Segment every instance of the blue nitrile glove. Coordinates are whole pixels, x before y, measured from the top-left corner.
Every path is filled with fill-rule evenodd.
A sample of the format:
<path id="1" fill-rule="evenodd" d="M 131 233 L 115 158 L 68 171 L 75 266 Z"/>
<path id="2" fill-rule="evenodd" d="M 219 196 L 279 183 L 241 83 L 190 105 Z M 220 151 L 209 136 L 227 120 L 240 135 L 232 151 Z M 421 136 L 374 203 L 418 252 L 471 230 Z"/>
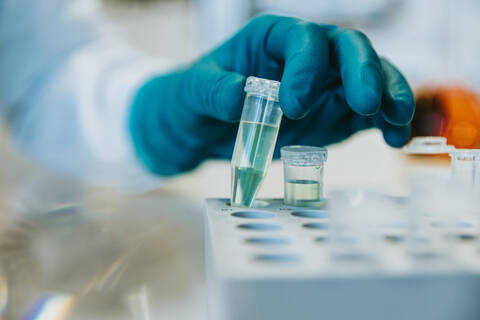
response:
<path id="1" fill-rule="evenodd" d="M 274 156 L 279 156 L 279 147 L 291 144 L 300 144 L 322 146 L 343 140 L 359 130 L 376 127 L 382 130 L 386 142 L 393 147 L 399 147 L 405 144 L 409 136 L 409 124 L 414 112 L 414 98 L 407 82 L 398 70 L 386 60 L 378 57 L 367 37 L 360 32 L 332 26 L 324 26 L 293 18 L 268 15 L 255 18 L 227 42 L 192 64 L 168 74 L 158 76 L 144 85 L 135 98 L 131 112 L 130 128 L 135 147 L 139 157 L 149 170 L 160 175 L 173 175 L 193 168 L 207 158 L 231 158 L 245 94 L 243 90 L 246 78 L 251 75 L 281 81 L 279 101 L 285 116 L 281 126 Z"/>

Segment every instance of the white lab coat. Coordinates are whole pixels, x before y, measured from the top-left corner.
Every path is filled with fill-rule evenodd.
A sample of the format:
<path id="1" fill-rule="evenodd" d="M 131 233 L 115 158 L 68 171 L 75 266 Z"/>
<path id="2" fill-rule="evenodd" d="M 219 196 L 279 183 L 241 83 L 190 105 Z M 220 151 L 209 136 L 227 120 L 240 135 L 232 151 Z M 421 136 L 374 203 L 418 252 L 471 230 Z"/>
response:
<path id="1" fill-rule="evenodd" d="M 91 183 L 103 185 L 113 185 L 140 191 L 156 185 L 159 180 L 146 172 L 136 157 L 128 130 L 128 115 L 132 100 L 139 87 L 150 77 L 168 68 L 168 63 L 160 59 L 153 59 L 128 47 L 100 18 L 97 0 L 0 0 L 0 111 L 9 129 L 15 146 L 35 160 L 60 173 L 70 175 Z"/>

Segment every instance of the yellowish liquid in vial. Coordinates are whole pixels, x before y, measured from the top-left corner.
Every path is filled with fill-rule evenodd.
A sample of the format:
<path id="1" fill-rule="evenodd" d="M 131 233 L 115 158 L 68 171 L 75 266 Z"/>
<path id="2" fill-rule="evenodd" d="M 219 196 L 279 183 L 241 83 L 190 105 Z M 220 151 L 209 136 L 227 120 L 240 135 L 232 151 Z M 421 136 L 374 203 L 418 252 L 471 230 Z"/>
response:
<path id="1" fill-rule="evenodd" d="M 302 207 L 322 207 L 325 203 L 323 197 L 323 187 L 318 181 L 312 180 L 287 180 L 285 183 L 285 194 L 284 203 L 287 205 Z"/>
<path id="2" fill-rule="evenodd" d="M 250 207 L 253 203 L 256 194 L 262 182 L 272 158 L 278 132 L 278 127 L 273 126 L 261 123 L 241 121 L 239 127 L 237 138 L 231 164 L 231 193 L 231 201 L 233 206 Z"/>

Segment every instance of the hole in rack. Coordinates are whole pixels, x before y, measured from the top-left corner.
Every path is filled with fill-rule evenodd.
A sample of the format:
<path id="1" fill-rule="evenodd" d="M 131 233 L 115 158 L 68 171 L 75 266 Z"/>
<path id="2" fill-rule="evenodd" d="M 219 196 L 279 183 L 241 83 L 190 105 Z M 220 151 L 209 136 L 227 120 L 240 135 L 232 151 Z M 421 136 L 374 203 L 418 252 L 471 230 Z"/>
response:
<path id="1" fill-rule="evenodd" d="M 290 214 L 297 217 L 306 218 L 324 218 L 328 216 L 327 212 L 325 211 L 310 210 L 307 210 L 303 211 L 295 211 Z"/>
<path id="2" fill-rule="evenodd" d="M 435 221 L 431 223 L 431 226 L 437 228 L 461 228 L 471 228 L 475 225 L 471 224 L 473 223 L 465 222 L 450 223 L 439 221 Z"/>
<path id="3" fill-rule="evenodd" d="M 279 225 L 274 224 L 258 223 L 244 223 L 246 224 L 241 224 L 237 226 L 238 228 L 248 230 L 268 231 L 273 231 L 282 229 L 283 228 Z"/>
<path id="4" fill-rule="evenodd" d="M 323 243 L 327 241 L 329 239 L 325 236 L 319 236 L 315 238 L 315 242 Z"/>
<path id="5" fill-rule="evenodd" d="M 418 236 L 411 239 L 411 240 L 414 245 L 426 245 L 430 243 L 431 241 L 428 237 L 422 236 Z"/>
<path id="6" fill-rule="evenodd" d="M 350 246 L 358 244 L 359 241 L 356 237 L 343 235 L 344 236 L 338 236 L 332 237 L 332 242 L 336 243 L 340 245 L 346 245 Z"/>
<path id="7" fill-rule="evenodd" d="M 477 239 L 478 237 L 476 235 L 472 234 L 459 234 L 456 236 L 458 240 L 465 241 L 473 241 Z"/>
<path id="8" fill-rule="evenodd" d="M 457 227 L 460 228 L 473 228 L 473 224 L 468 222 L 461 222 L 457 224 Z"/>
<path id="9" fill-rule="evenodd" d="M 232 216 L 240 218 L 257 219 L 262 219 L 271 218 L 275 216 L 273 213 L 265 211 L 240 211 L 232 214 Z"/>
<path id="10" fill-rule="evenodd" d="M 245 242 L 249 244 L 260 245 L 276 246 L 281 245 L 286 245 L 290 243 L 290 240 L 286 238 L 278 237 L 251 237 L 253 238 L 249 238 L 245 239 Z"/>
<path id="11" fill-rule="evenodd" d="M 442 256 L 438 253 L 433 251 L 419 251 L 417 252 L 412 252 L 411 255 L 414 259 L 422 261 L 431 260 L 435 260 L 440 258 Z"/>
<path id="12" fill-rule="evenodd" d="M 343 253 L 338 253 L 333 255 L 333 257 L 336 261 L 341 262 L 366 262 L 370 261 L 370 257 L 367 255 L 363 253 L 359 252 L 347 252 Z"/>
<path id="13" fill-rule="evenodd" d="M 305 228 L 310 229 L 323 230 L 327 228 L 327 225 L 324 223 L 306 223 L 302 225 Z"/>
<path id="14" fill-rule="evenodd" d="M 401 235 L 389 234 L 384 236 L 385 241 L 392 243 L 399 243 L 404 241 L 405 239 L 405 237 Z"/>
<path id="15" fill-rule="evenodd" d="M 259 254 L 254 256 L 254 260 L 259 262 L 276 263 L 295 263 L 299 261 L 300 260 L 298 256 L 297 255 L 289 254 Z"/>
<path id="16" fill-rule="evenodd" d="M 436 221 L 438 222 L 433 222 L 432 221 L 431 226 L 437 228 L 442 228 L 448 226 L 444 223 L 440 222 Z"/>
<path id="17" fill-rule="evenodd" d="M 476 241 L 478 238 L 479 237 L 475 234 L 471 233 L 459 233 L 451 232 L 453 233 L 448 233 L 443 236 L 448 240 L 454 240 L 466 242 Z"/>

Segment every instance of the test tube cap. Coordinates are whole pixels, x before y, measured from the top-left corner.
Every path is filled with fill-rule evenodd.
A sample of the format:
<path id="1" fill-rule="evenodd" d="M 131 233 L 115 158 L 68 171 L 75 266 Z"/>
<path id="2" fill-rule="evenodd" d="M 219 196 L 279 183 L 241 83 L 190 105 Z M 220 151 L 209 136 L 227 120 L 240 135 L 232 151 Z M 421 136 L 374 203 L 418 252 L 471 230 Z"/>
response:
<path id="1" fill-rule="evenodd" d="M 293 145 L 291 146 L 286 146 L 281 148 L 281 154 L 282 160 L 286 163 L 297 166 L 313 166 L 323 164 L 327 160 L 328 152 L 327 148 L 308 146 Z"/>
<path id="2" fill-rule="evenodd" d="M 245 92 L 264 96 L 271 98 L 278 101 L 280 82 L 277 81 L 250 76 L 247 79 L 245 87 Z"/>
<path id="3" fill-rule="evenodd" d="M 480 161 L 480 149 L 454 149 L 449 152 L 450 156 L 455 159 L 466 160 L 476 161 Z"/>
<path id="4" fill-rule="evenodd" d="M 448 154 L 456 149 L 452 146 L 447 144 L 447 140 L 445 137 L 433 136 L 428 136 L 424 137 L 416 137 L 412 139 L 408 145 L 403 148 L 404 152 L 411 154 Z"/>

